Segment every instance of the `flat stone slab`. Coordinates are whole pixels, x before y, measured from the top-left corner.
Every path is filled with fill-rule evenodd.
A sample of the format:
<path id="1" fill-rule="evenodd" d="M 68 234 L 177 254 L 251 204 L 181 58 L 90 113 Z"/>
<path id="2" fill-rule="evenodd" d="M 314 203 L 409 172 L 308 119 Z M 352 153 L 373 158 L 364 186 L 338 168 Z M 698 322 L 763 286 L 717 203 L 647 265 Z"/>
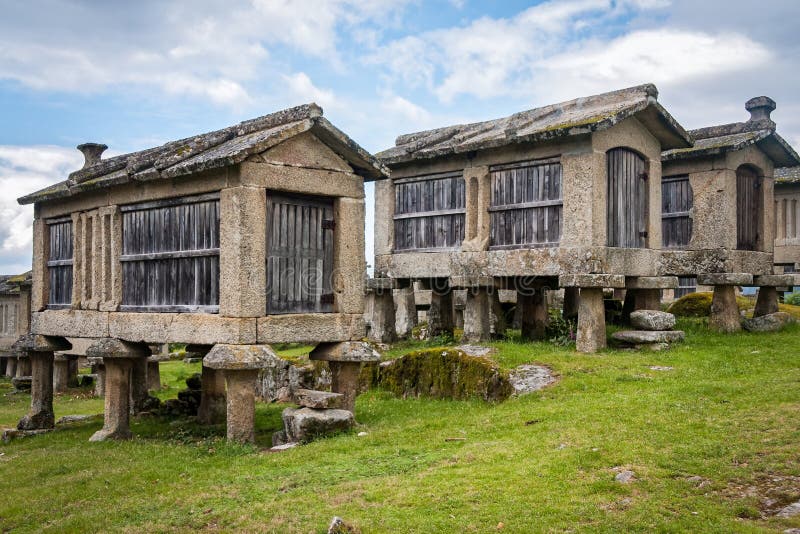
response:
<path id="1" fill-rule="evenodd" d="M 383 277 L 381 278 L 370 278 L 366 280 L 366 289 L 371 290 L 389 290 L 396 289 L 398 286 L 397 280 L 392 278 L 387 278 Z"/>
<path id="2" fill-rule="evenodd" d="M 493 277 L 489 276 L 453 276 L 449 278 L 449 285 L 453 288 L 484 288 L 495 287 L 495 281 Z"/>
<path id="3" fill-rule="evenodd" d="M 530 364 L 525 364 L 517 367 L 510 372 L 509 376 L 509 380 L 514 389 L 514 395 L 521 395 L 539 390 L 551 384 L 556 380 L 549 368 L 543 366 Z"/>
<path id="4" fill-rule="evenodd" d="M 697 281 L 698 285 L 703 285 L 714 286 L 721 285 L 744 286 L 751 286 L 753 282 L 753 275 L 749 273 L 703 273 L 697 275 Z"/>
<path id="5" fill-rule="evenodd" d="M 293 442 L 306 443 L 322 437 L 350 430 L 355 424 L 353 413 L 347 410 L 335 409 L 317 410 L 305 407 L 300 409 L 287 408 L 282 415 L 286 442 Z"/>
<path id="6" fill-rule="evenodd" d="M 747 318 L 742 321 L 742 327 L 746 330 L 752 332 L 777 332 L 795 321 L 793 316 L 785 312 L 776 312 L 774 313 L 752 318 Z"/>
<path id="7" fill-rule="evenodd" d="M 373 349 L 371 345 L 365 342 L 348 341 L 350 342 L 330 342 L 320 343 L 310 352 L 309 357 L 312 360 L 340 362 L 369 362 L 380 361 L 381 358 L 379 353 Z"/>
<path id="8" fill-rule="evenodd" d="M 674 315 L 670 313 L 657 310 L 637 310 L 630 313 L 630 320 L 633 327 L 640 330 L 661 331 L 672 330 L 676 323 L 676 319 Z"/>
<path id="9" fill-rule="evenodd" d="M 791 274 L 784 274 L 780 275 L 757 275 L 753 277 L 753 286 L 764 287 L 786 287 L 793 286 L 795 282 L 795 276 Z"/>
<path id="10" fill-rule="evenodd" d="M 42 429 L 30 430 L 8 429 L 4 429 L 0 438 L 4 443 L 8 443 L 14 439 L 22 438 L 39 435 L 51 432 L 55 429 Z"/>
<path id="11" fill-rule="evenodd" d="M 105 338 L 97 340 L 88 347 L 86 356 L 89 358 L 113 358 L 117 359 L 144 358 L 150 355 L 149 349 L 145 344 L 132 343 L 113 338 Z"/>
<path id="12" fill-rule="evenodd" d="M 29 351 L 52 352 L 69 350 L 73 347 L 65 338 L 61 337 L 47 336 L 35 334 L 27 334 L 22 336 L 14 343 L 13 348 L 16 351 Z"/>
<path id="13" fill-rule="evenodd" d="M 627 330 L 625 331 L 619 331 L 612 334 L 612 338 L 618 341 L 631 344 L 642 344 L 669 343 L 681 341 L 686 337 L 684 331 L 659 331 L 637 330 Z"/>
<path id="14" fill-rule="evenodd" d="M 255 370 L 267 368 L 274 364 L 275 359 L 280 359 L 268 345 L 242 345 L 216 344 L 203 359 L 203 364 L 211 369 L 226 370 Z"/>
<path id="15" fill-rule="evenodd" d="M 97 416 L 91 415 L 67 415 L 61 417 L 56 421 L 55 425 L 61 425 L 77 423 L 82 422 L 92 419 Z"/>
<path id="16" fill-rule="evenodd" d="M 344 394 L 306 389 L 297 389 L 294 393 L 294 402 L 303 407 L 318 409 L 333 409 L 340 408 L 344 398 Z"/>
<path id="17" fill-rule="evenodd" d="M 678 277 L 674 276 L 654 276 L 650 277 L 630 277 L 626 278 L 626 289 L 673 289 L 677 288 L 679 284 Z"/>
<path id="18" fill-rule="evenodd" d="M 564 274 L 559 276 L 559 287 L 566 287 L 593 288 L 616 288 L 621 289 L 626 287 L 624 275 L 602 274 Z"/>

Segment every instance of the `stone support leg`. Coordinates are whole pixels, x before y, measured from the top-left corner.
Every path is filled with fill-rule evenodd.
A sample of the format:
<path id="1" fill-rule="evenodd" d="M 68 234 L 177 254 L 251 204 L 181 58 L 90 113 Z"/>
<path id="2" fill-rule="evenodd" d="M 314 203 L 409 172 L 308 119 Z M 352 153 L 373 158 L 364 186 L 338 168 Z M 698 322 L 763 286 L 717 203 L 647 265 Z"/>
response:
<path id="1" fill-rule="evenodd" d="M 226 401 L 225 378 L 223 371 L 213 369 L 203 366 L 201 378 L 202 386 L 201 399 L 198 411 L 198 421 L 200 424 L 211 425 L 225 423 L 226 417 Z"/>
<path id="2" fill-rule="evenodd" d="M 147 365 L 147 373 L 148 391 L 158 391 L 161 389 L 160 366 L 159 361 L 148 360 Z"/>
<path id="3" fill-rule="evenodd" d="M 709 328 L 714 331 L 730 333 L 741 330 L 741 318 L 735 296 L 735 287 L 731 285 L 718 285 L 714 287 L 712 300 L 711 313 L 709 319 Z"/>
<path id="4" fill-rule="evenodd" d="M 388 343 L 393 341 L 396 336 L 395 332 L 396 328 L 394 301 L 391 288 L 382 290 L 375 290 L 373 299 L 373 309 L 371 327 L 369 334 L 369 339 L 377 342 Z"/>
<path id="5" fill-rule="evenodd" d="M 63 393 L 69 388 L 70 370 L 70 359 L 62 354 L 56 354 L 54 358 L 53 369 L 53 388 L 56 393 Z"/>
<path id="6" fill-rule="evenodd" d="M 146 357 L 132 359 L 132 369 L 130 375 L 131 384 L 130 388 L 131 404 L 131 410 L 134 415 L 146 410 L 149 398 L 148 383 L 148 363 Z"/>
<path id="7" fill-rule="evenodd" d="M 479 287 L 477 288 L 472 288 L 468 291 L 464 313 L 464 328 L 462 340 L 467 343 L 477 343 L 489 340 L 491 336 L 491 295 L 489 294 L 490 288 Z"/>
<path id="8" fill-rule="evenodd" d="M 5 376 L 6 369 L 8 358 L 6 357 L 0 357 L 0 376 Z"/>
<path id="9" fill-rule="evenodd" d="M 53 408 L 53 352 L 36 352 L 32 351 L 28 353 L 32 369 L 31 407 L 29 413 L 18 422 L 18 429 L 23 430 L 49 429 L 54 428 L 55 420 Z"/>
<path id="10" fill-rule="evenodd" d="M 576 348 L 579 352 L 592 353 L 606 347 L 605 313 L 602 288 L 581 288 L 578 315 Z"/>
<path id="11" fill-rule="evenodd" d="M 95 396 L 100 397 L 105 397 L 105 389 L 106 377 L 105 364 L 100 363 L 94 366 L 96 378 L 95 382 L 94 391 Z"/>
<path id="12" fill-rule="evenodd" d="M 32 376 L 32 366 L 31 362 L 30 357 L 26 356 L 19 356 L 17 362 L 16 375 L 17 377 Z"/>
<path id="13" fill-rule="evenodd" d="M 78 387 L 79 383 L 79 358 L 75 356 L 70 356 L 68 362 L 68 378 L 67 383 L 68 387 Z"/>
<path id="14" fill-rule="evenodd" d="M 542 289 L 530 290 L 517 292 L 517 305 L 519 312 L 520 326 L 523 339 L 536 340 L 541 340 L 546 338 L 546 328 L 548 319 L 547 310 L 546 290 Z"/>
<path id="15" fill-rule="evenodd" d="M 579 289 L 578 287 L 564 287 L 563 316 L 566 319 L 573 320 L 577 319 L 578 315 L 580 298 Z"/>
<path id="16" fill-rule="evenodd" d="M 343 409 L 355 412 L 355 402 L 358 391 L 358 384 L 361 362 L 328 361 L 331 372 L 331 391 L 335 393 L 339 393 L 343 395 L 342 404 Z"/>
<path id="17" fill-rule="evenodd" d="M 128 439 L 132 436 L 129 425 L 130 409 L 130 393 L 129 389 L 133 364 L 133 359 L 123 358 L 107 358 L 104 363 L 105 369 L 105 393 L 104 416 L 104 426 L 91 437 L 89 441 L 103 441 L 109 439 Z"/>
<path id="18" fill-rule="evenodd" d="M 491 287 L 489 291 L 490 310 L 491 314 L 490 319 L 490 326 L 491 336 L 496 339 L 500 339 L 504 338 L 508 326 L 502 304 L 500 300 L 500 295 L 498 289 Z"/>
<path id="19" fill-rule="evenodd" d="M 396 306 L 395 318 L 396 322 L 396 335 L 401 338 L 406 338 L 410 336 L 413 328 L 417 325 L 417 313 L 414 288 L 411 284 L 409 287 L 396 290 L 394 297 Z"/>
<path id="20" fill-rule="evenodd" d="M 776 287 L 770 286 L 762 286 L 759 289 L 753 316 L 758 317 L 779 311 L 778 304 L 778 296 Z"/>
<path id="21" fill-rule="evenodd" d="M 428 312 L 428 328 L 430 337 L 438 336 L 444 333 L 452 334 L 454 322 L 453 321 L 453 307 L 452 290 L 439 291 L 434 289 L 431 295 L 431 303 Z"/>
<path id="22" fill-rule="evenodd" d="M 625 297 L 622 312 L 622 322 L 629 325 L 630 319 L 630 315 L 633 311 L 644 310 L 651 310 L 660 311 L 661 299 L 661 289 L 628 289 L 625 293 Z"/>
<path id="23" fill-rule="evenodd" d="M 19 361 L 15 355 L 10 357 L 6 358 L 7 362 L 6 367 L 6 376 L 12 378 L 16 376 L 17 361 Z"/>
<path id="24" fill-rule="evenodd" d="M 258 370 L 225 370 L 224 374 L 227 387 L 227 441 L 242 443 L 253 443 L 255 439 L 255 393 L 256 381 L 258 374 Z"/>

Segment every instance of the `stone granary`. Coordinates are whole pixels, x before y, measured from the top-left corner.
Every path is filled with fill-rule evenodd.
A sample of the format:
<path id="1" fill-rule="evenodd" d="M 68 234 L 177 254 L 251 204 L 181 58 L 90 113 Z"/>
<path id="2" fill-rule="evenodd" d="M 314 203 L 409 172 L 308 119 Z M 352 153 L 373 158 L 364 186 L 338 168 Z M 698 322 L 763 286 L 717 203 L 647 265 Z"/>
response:
<path id="1" fill-rule="evenodd" d="M 775 201 L 775 240 L 774 245 L 775 265 L 779 272 L 788 273 L 800 273 L 800 166 L 784 167 L 775 169 L 774 197 Z M 800 285 L 798 280 L 795 284 Z"/>
<path id="2" fill-rule="evenodd" d="M 464 315 L 464 338 L 470 341 L 485 339 L 492 330 L 491 317 L 497 317 L 497 288 L 517 289 L 524 336 L 541 338 L 547 318 L 545 290 L 565 287 L 565 313 L 578 315 L 577 350 L 590 352 L 606 346 L 603 288 L 628 288 L 637 308 L 652 308 L 659 289 L 678 285 L 674 276 L 662 277 L 660 255 L 662 226 L 660 210 L 650 208 L 661 204 L 661 152 L 693 146 L 691 137 L 658 102 L 654 85 L 643 85 L 517 113 L 506 118 L 479 123 L 447 127 L 397 137 L 396 146 L 377 155 L 392 171 L 391 180 L 376 182 L 375 278 L 371 283 L 375 296 L 374 324 L 391 323 L 392 315 L 391 289 L 409 287 L 412 281 L 421 280 L 433 291 L 429 319 L 431 333 L 452 327 L 452 290 L 468 289 Z"/>
<path id="3" fill-rule="evenodd" d="M 0 276 L 0 375 L 11 377 L 30 376 L 30 363 L 25 354 L 20 358 L 13 348 L 14 343 L 24 334 L 28 331 L 30 314 L 31 272 L 18 275 Z"/>
<path id="4" fill-rule="evenodd" d="M 210 423 L 227 410 L 229 439 L 252 440 L 254 375 L 271 343 L 301 342 L 319 344 L 314 357 L 331 362 L 333 390 L 353 395 L 361 351 L 347 349 L 366 334 L 363 320 L 365 263 L 364 252 L 364 181 L 387 178 L 385 167 L 323 117 L 321 108 L 310 104 L 274 113 L 227 128 L 128 154 L 101 160 L 104 145 L 81 144 L 86 164 L 61 183 L 19 199 L 20 204 L 35 204 L 31 337 L 22 347 L 35 355 L 33 380 L 52 372 L 53 352 L 66 346 L 65 338 L 95 338 L 86 355 L 102 359 L 105 371 L 105 426 L 92 439 L 128 437 L 129 387 L 134 409 L 147 393 L 147 362 L 152 344 L 187 343 L 191 351 L 205 353 L 200 421 Z M 44 383 L 35 388 L 31 414 L 23 422 L 29 427 L 52 425 L 52 393 Z"/>
<path id="5" fill-rule="evenodd" d="M 659 273 L 684 278 L 696 278 L 696 284 L 715 287 L 710 326 L 718 330 L 733 331 L 741 328 L 739 311 L 735 301 L 735 286 L 756 286 L 760 287 L 754 315 L 759 316 L 778 311 L 776 288 L 793 285 L 793 276 L 774 275 L 773 263 L 777 260 L 773 253 L 775 219 L 786 221 L 780 210 L 773 209 L 774 168 L 799 165 L 798 154 L 776 132 L 776 125 L 769 116 L 777 106 L 772 99 L 762 96 L 748 100 L 744 106 L 751 115 L 749 121 L 702 128 L 688 132 L 695 140 L 693 147 L 666 151 L 662 158 L 661 207 L 662 217 L 662 249 Z"/>

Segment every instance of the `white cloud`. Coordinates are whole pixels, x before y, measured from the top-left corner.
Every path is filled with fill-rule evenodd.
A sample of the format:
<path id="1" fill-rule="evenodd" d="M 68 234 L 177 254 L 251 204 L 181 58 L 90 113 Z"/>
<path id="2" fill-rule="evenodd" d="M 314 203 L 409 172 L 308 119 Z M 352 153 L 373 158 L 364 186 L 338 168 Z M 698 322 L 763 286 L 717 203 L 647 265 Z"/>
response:
<path id="1" fill-rule="evenodd" d="M 30 268 L 33 210 L 32 206 L 21 206 L 17 204 L 16 198 L 48 186 L 64 179 L 69 172 L 80 167 L 84 157 L 76 150 L 53 146 L 16 146 L 0 145 L 0 190 L 3 194 L 0 198 L 0 220 L 4 222 L 0 227 L 0 264 L 10 271 L 6 274 Z"/>
<path id="2" fill-rule="evenodd" d="M 315 102 L 324 108 L 331 109 L 342 108 L 341 104 L 332 91 L 319 88 L 315 85 L 307 74 L 303 72 L 299 72 L 291 75 L 283 75 L 289 95 L 299 103 Z"/>

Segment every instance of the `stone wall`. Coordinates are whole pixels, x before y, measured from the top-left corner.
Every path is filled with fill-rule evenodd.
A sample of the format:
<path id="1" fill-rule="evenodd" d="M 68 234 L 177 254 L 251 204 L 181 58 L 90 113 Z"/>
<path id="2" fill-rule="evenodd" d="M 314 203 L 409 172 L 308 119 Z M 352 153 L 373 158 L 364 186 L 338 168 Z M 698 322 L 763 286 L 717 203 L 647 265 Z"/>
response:
<path id="1" fill-rule="evenodd" d="M 786 184 L 776 184 L 774 197 L 775 201 L 775 240 L 774 245 L 775 263 L 784 265 L 794 264 L 796 268 L 800 267 L 800 183 Z"/>

